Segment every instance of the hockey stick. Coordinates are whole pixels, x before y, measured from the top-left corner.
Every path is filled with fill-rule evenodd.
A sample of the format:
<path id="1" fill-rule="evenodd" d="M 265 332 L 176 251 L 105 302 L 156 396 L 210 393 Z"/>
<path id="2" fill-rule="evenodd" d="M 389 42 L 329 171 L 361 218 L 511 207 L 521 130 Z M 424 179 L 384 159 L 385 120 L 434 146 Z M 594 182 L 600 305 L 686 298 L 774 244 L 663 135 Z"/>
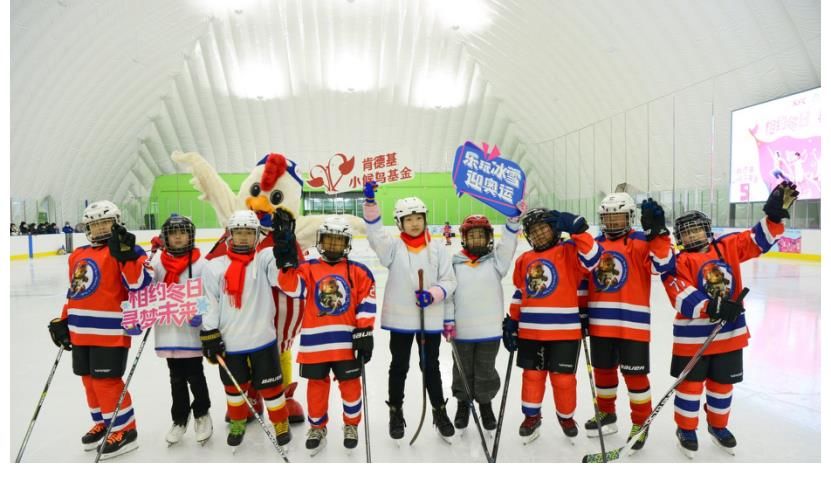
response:
<path id="1" fill-rule="evenodd" d="M 470 406 L 481 441 L 482 446 L 487 462 L 492 463 L 494 462 L 488 449 L 483 431 L 478 414 L 473 401 L 473 395 L 471 391 L 465 374 L 463 365 L 454 339 L 449 340 L 451 346 L 453 355 L 456 362 L 463 385 L 468 398 L 467 402 Z"/>
<path id="2" fill-rule="evenodd" d="M 43 404 L 52 380 L 60 361 L 64 349 L 61 345 L 58 352 L 36 408 L 16 458 L 15 462 L 19 463 L 21 460 L 41 408 Z"/>
<path id="3" fill-rule="evenodd" d="M 651 413 L 647 418 L 639 432 L 631 436 L 625 445 L 619 448 L 609 451 L 607 455 L 609 461 L 620 459 L 623 454 L 623 451 L 631 448 L 637 441 L 648 429 L 651 423 L 662 408 L 670 398 L 678 386 L 682 383 L 698 362 L 706 349 L 712 342 L 726 323 L 726 320 L 720 320 L 709 336 L 686 365 L 676 380 Z M 602 462 L 603 455 L 596 453 L 585 455 L 582 460 L 583 463 L 593 463 Z M 741 303 L 749 291 L 746 286 L 740 294 L 736 302 Z"/>
<path id="4" fill-rule="evenodd" d="M 427 367 L 426 352 L 425 323 L 424 308 L 420 306 L 419 311 L 420 317 L 421 339 L 420 345 L 421 359 L 422 380 L 423 384 L 422 391 L 423 398 L 422 403 L 422 409 L 420 421 L 417 429 L 413 437 L 409 443 L 409 445 L 413 445 L 421 430 L 424 422 L 426 411 L 427 378 L 426 371 Z M 419 290 L 423 291 L 423 269 L 418 269 Z"/>
<path id="5" fill-rule="evenodd" d="M 368 408 L 367 399 L 368 399 L 366 386 L 365 365 L 363 357 L 359 356 L 361 364 L 361 370 L 362 396 L 362 402 L 364 414 L 364 422 L 366 454 L 367 463 L 371 463 L 370 437 L 369 426 Z"/>
<path id="6" fill-rule="evenodd" d="M 509 351 L 509 356 L 505 379 L 505 385 L 504 385 L 501 403 L 498 423 L 495 436 L 492 455 L 492 461 L 496 463 L 498 449 L 504 417 L 508 391 L 512 369 L 513 362 L 515 351 Z"/>
<path id="7" fill-rule="evenodd" d="M 598 426 L 598 432 L 601 448 L 602 462 L 604 463 L 608 462 L 605 447 L 604 437 L 602 427 L 595 386 L 593 378 L 593 372 L 587 340 L 588 331 L 587 329 L 583 331 L 582 341 L 584 348 L 588 373 L 589 383 L 591 391 L 595 415 L 595 420 Z"/>
<path id="8" fill-rule="evenodd" d="M 96 457 L 94 462 L 99 463 L 103 449 L 115 423 L 128 389 L 129 384 L 132 378 L 149 335 L 153 327 L 151 326 L 146 332 L 140 345 L 133 364 L 126 380 L 118 401 L 101 443 L 98 447 Z"/>
<path id="9" fill-rule="evenodd" d="M 217 361 L 240 394 L 240 395 L 246 403 L 249 409 L 255 416 L 263 430 L 285 462 L 290 463 L 285 452 L 280 446 L 276 439 L 267 428 L 260 414 L 255 412 L 253 405 L 238 383 L 236 379 L 228 368 L 222 356 L 218 355 L 216 357 Z"/>

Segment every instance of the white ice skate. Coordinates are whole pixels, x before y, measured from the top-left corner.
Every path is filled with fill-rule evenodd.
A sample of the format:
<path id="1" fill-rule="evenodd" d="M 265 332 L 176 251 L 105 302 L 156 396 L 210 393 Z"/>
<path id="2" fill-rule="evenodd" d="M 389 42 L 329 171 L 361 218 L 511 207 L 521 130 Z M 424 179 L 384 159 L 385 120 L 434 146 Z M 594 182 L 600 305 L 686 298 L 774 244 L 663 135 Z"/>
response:
<path id="1" fill-rule="evenodd" d="M 180 442 L 186 432 L 187 427 L 189 420 L 188 418 L 183 426 L 174 422 L 165 437 L 166 442 L 168 443 L 168 447 Z"/>
<path id="2" fill-rule="evenodd" d="M 203 446 L 212 435 L 213 429 L 212 420 L 209 413 L 195 419 L 195 428 L 196 440 Z"/>

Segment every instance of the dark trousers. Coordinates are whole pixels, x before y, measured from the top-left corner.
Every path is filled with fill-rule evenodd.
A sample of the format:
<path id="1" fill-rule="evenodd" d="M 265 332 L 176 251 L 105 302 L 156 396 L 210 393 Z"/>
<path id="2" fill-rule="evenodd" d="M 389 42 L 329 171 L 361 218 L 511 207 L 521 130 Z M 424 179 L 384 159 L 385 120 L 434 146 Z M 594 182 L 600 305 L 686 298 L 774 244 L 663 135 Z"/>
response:
<path id="1" fill-rule="evenodd" d="M 500 387 L 500 377 L 495 368 L 495 361 L 501 341 L 470 342 L 455 342 L 460 360 L 454 360 L 452 389 L 454 398 L 467 402 L 469 398 L 466 392 L 459 371 L 459 364 L 463 367 L 466 380 L 475 400 L 479 403 L 489 403 L 496 395 Z"/>
<path id="2" fill-rule="evenodd" d="M 195 418 L 201 417 L 207 414 L 211 404 L 206 380 L 203 369 L 202 356 L 190 358 L 168 358 L 167 363 L 169 368 L 172 400 L 171 415 L 174 423 L 184 425 L 192 409 Z M 193 403 L 191 404 L 188 387 L 193 394 Z"/>
<path id="3" fill-rule="evenodd" d="M 392 358 L 389 371 L 389 403 L 395 406 L 403 405 L 405 383 L 408 371 L 412 346 L 415 339 L 419 356 L 420 366 L 423 372 L 425 363 L 422 359 L 421 348 L 421 334 L 390 332 L 390 345 L 389 345 Z M 437 408 L 444 404 L 441 376 L 439 366 L 439 350 L 441 339 L 441 334 L 425 334 L 426 368 L 426 383 L 430 401 L 432 406 Z"/>

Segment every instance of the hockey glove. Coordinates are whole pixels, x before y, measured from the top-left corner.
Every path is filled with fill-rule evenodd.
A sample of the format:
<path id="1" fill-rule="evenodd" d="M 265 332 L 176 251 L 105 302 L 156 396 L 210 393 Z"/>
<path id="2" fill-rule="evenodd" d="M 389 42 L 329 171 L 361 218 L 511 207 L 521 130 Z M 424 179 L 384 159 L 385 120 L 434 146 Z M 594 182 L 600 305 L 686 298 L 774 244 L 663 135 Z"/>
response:
<path id="1" fill-rule="evenodd" d="M 557 230 L 563 232 L 569 233 L 571 235 L 583 233 L 588 229 L 588 225 L 584 217 L 566 212 L 560 212 L 557 218 Z"/>
<path id="2" fill-rule="evenodd" d="M 517 349 L 518 329 L 518 322 L 514 320 L 507 313 L 503 321 L 503 334 L 502 339 L 505 349 L 511 352 L 515 351 Z"/>
<path id="3" fill-rule="evenodd" d="M 203 355 L 207 358 L 209 362 L 216 364 L 217 362 L 217 356 L 225 357 L 225 345 L 221 335 L 218 329 L 213 329 L 209 330 L 200 330 L 200 339 L 202 343 Z"/>
<path id="4" fill-rule="evenodd" d="M 416 297 L 416 302 L 419 308 L 424 308 L 432 304 L 434 300 L 433 295 L 428 291 L 420 290 L 415 291 Z"/>
<path id="5" fill-rule="evenodd" d="M 378 183 L 375 181 L 369 181 L 365 183 L 363 191 L 364 196 L 367 203 L 375 203 L 375 192 L 378 188 Z"/>
<path id="6" fill-rule="evenodd" d="M 364 363 L 368 363 L 371 359 L 372 353 L 374 346 L 373 337 L 371 328 L 357 328 L 353 330 L 352 337 L 352 346 L 354 351 L 356 351 L 356 359 L 360 361 L 361 359 Z"/>
<path id="7" fill-rule="evenodd" d="M 719 298 L 710 301 L 707 308 L 707 313 L 710 317 L 710 321 L 714 323 L 723 320 L 727 323 L 735 322 L 744 310 L 743 305 L 738 302 L 732 301 L 726 298 Z"/>
<path id="8" fill-rule="evenodd" d="M 154 236 L 151 240 L 151 252 L 155 252 L 160 249 L 164 249 L 164 244 L 162 239 L 158 236 Z"/>
<path id="9" fill-rule="evenodd" d="M 122 327 L 127 334 L 131 336 L 136 336 L 141 334 L 142 333 L 142 329 L 140 325 L 138 324 L 134 324 L 129 327 Z"/>
<path id="10" fill-rule="evenodd" d="M 120 262 L 124 263 L 136 260 L 141 256 L 135 250 L 135 235 L 131 233 L 122 225 L 114 223 L 112 227 L 112 235 L 108 240 L 108 247 L 111 255 Z"/>
<path id="11" fill-rule="evenodd" d="M 454 320 L 445 320 L 443 326 L 443 331 L 442 333 L 446 340 L 449 341 L 455 340 L 457 335 L 456 329 L 456 325 Z"/>
<path id="12" fill-rule="evenodd" d="M 72 351 L 72 344 L 71 344 L 68 326 L 68 322 L 66 319 L 56 318 L 49 323 L 48 327 L 51 338 L 54 344 L 58 347 L 62 347 L 68 351 Z"/>
<path id="13" fill-rule="evenodd" d="M 200 315 L 195 315 L 191 320 L 190 318 L 189 325 L 192 327 L 198 327 L 202 325 L 202 316 Z"/>
<path id="14" fill-rule="evenodd" d="M 669 231 L 666 225 L 665 212 L 659 203 L 649 198 L 641 204 L 641 224 L 647 240 L 650 241 L 659 236 L 668 235 Z"/>
<path id="15" fill-rule="evenodd" d="M 782 219 L 790 217 L 788 210 L 798 197 L 799 193 L 796 189 L 796 185 L 789 181 L 784 181 L 776 186 L 770 194 L 763 208 L 764 212 L 770 220 L 776 223 L 781 223 Z"/>
<path id="16" fill-rule="evenodd" d="M 279 207 L 273 214 L 273 227 L 272 236 L 274 244 L 273 251 L 278 268 L 293 267 L 298 267 L 298 257 L 295 233 L 294 233 L 296 224 L 295 220 L 291 213 Z"/>

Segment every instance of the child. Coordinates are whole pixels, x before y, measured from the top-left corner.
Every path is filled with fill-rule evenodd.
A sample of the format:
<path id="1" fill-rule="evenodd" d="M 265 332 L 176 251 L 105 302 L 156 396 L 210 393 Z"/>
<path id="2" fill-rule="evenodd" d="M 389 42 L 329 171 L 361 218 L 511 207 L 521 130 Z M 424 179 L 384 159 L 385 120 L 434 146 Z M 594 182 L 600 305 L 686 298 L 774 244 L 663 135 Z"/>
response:
<path id="1" fill-rule="evenodd" d="M 383 266 L 389 269 L 389 276 L 385 290 L 381 320 L 382 328 L 390 330 L 390 350 L 392 357 L 389 373 L 389 402 L 390 413 L 389 432 L 393 439 L 404 438 L 405 421 L 402 410 L 405 384 L 414 337 L 424 349 L 425 358 L 419 346 L 420 365 L 426 376 L 426 385 L 433 411 L 433 421 L 442 437 L 449 442 L 455 431 L 446 411 L 439 365 L 439 348 L 443 329 L 444 299 L 452 294 L 456 287 L 450 257 L 442 247 L 431 243 L 427 225 L 427 208 L 417 196 L 396 201 L 394 213 L 396 224 L 401 233 L 398 240 L 390 239 L 383 229 L 379 208 L 374 199 L 375 182 L 367 182 L 364 191 L 366 201 L 363 208 L 369 243 Z M 420 268 L 424 273 L 424 290 L 420 290 L 417 273 Z M 424 332 L 421 327 L 419 312 L 424 311 Z"/>
<path id="2" fill-rule="evenodd" d="M 774 188 L 763 208 L 766 217 L 750 229 L 739 233 L 732 233 L 713 239 L 710 219 L 703 213 L 689 210 L 674 221 L 675 239 L 684 246 L 677 258 L 676 270 L 662 276 L 665 288 L 672 304 L 677 310 L 673 331 L 674 339 L 671 375 L 677 378 L 712 330 L 712 323 L 722 320 L 727 322 L 682 383 L 677 388 L 675 399 L 676 434 L 681 450 L 691 459 L 699 447 L 696 433 L 701 395 L 705 388 L 707 393 L 705 408 L 709 432 L 715 444 L 731 454 L 738 443 L 727 427 L 730 411 L 733 385 L 743 380 L 742 349 L 748 345 L 749 334 L 742 305 L 734 301 L 743 289 L 740 264 L 770 250 L 784 232 L 783 218 L 789 218 L 788 210 L 799 194 L 794 183 L 784 181 Z"/>
<path id="3" fill-rule="evenodd" d="M 663 210 L 659 204 L 651 199 L 643 203 L 641 222 L 644 232 L 632 228 L 636 206 L 631 196 L 625 192 L 608 194 L 601 202 L 598 210 L 601 235 L 595 238 L 604 251 L 597 267 L 585 283 L 587 294 L 588 331 L 590 336 L 591 358 L 596 386 L 600 421 L 604 435 L 617 432 L 615 405 L 619 367 L 628 390 L 632 424 L 630 437 L 638 433 L 652 410 L 649 378 L 650 305 L 652 270 L 663 273 L 674 269 L 675 260 Z M 596 415 L 585 423 L 588 437 L 598 437 L 598 423 Z M 646 431 L 633 446 L 633 450 L 641 450 L 646 440 Z"/>
<path id="4" fill-rule="evenodd" d="M 446 221 L 444 226 L 443 229 L 443 235 L 445 239 L 446 243 L 444 244 L 447 246 L 451 245 L 451 239 L 453 235 L 452 230 L 452 228 L 449 222 L 450 221 Z"/>
<path id="5" fill-rule="evenodd" d="M 298 358 L 301 377 L 308 379 L 307 397 L 310 428 L 307 435 L 306 447 L 314 456 L 325 446 L 327 431 L 330 382 L 329 373 L 333 373 L 337 380 L 343 401 L 344 445 L 347 449 L 354 449 L 358 443 L 357 426 L 361 419 L 361 362 L 355 358 L 355 350 L 364 363 L 370 360 L 373 347 L 372 331 L 375 317 L 375 287 L 373 275 L 367 267 L 347 258 L 351 248 L 352 231 L 348 222 L 343 217 L 328 217 L 318 229 L 315 243 L 321 258 L 299 264 L 294 237 L 294 219 L 286 210 L 278 209 L 274 219 L 275 236 L 284 240 L 287 251 L 278 251 L 277 266 L 282 268 L 278 277 L 279 288 L 292 296 L 306 299 L 305 312 L 301 328 Z"/>
<path id="6" fill-rule="evenodd" d="M 576 405 L 576 371 L 581 339 L 581 326 L 578 309 L 578 284 L 597 265 L 603 250 L 587 232 L 588 226 L 583 217 L 563 212 L 538 208 L 527 212 L 522 219 L 523 229 L 533 249 L 520 255 L 515 264 L 513 279 L 516 288 L 510 309 L 510 318 L 506 319 L 503 341 L 508 350 L 517 350 L 517 366 L 523 368 L 522 395 L 522 408 L 525 418 L 519 429 L 520 436 L 529 444 L 539 436 L 541 404 L 544 396 L 546 379 L 551 379 L 558 421 L 567 438 L 575 438 L 579 432 L 573 418 Z M 571 234 L 571 240 L 560 243 L 561 231 Z"/>
<path id="7" fill-rule="evenodd" d="M 131 339 L 129 335 L 137 334 L 141 330 L 126 332 L 122 325 L 122 302 L 128 299 L 128 291 L 137 291 L 151 284 L 152 275 L 143 266 L 146 259 L 144 250 L 135 244 L 135 236 L 127 231 L 122 223 L 120 210 L 110 201 L 103 200 L 94 202 L 85 208 L 82 220 L 90 245 L 77 248 L 69 257 L 69 276 L 70 287 L 61 317 L 52 320 L 49 326 L 50 336 L 56 345 L 72 352 L 73 373 L 81 377 L 94 425 L 81 440 L 85 451 L 97 450 L 109 425 L 114 425 L 101 451 L 101 459 L 108 459 L 138 448 L 136 424 L 130 393 L 126 393 L 115 422 L 111 419 L 125 384 L 121 378 L 125 372 Z"/>
<path id="8" fill-rule="evenodd" d="M 474 398 L 478 401 L 482 425 L 487 430 L 495 430 L 496 422 L 491 403 L 500 388 L 500 379 L 495 367 L 495 361 L 499 348 L 504 309 L 502 280 L 510 269 L 517 244 L 517 234 L 520 227 L 518 218 L 508 218 L 502 239 L 494 248 L 494 231 L 487 217 L 480 215 L 472 215 L 465 218 L 460 228 L 462 249 L 452 260 L 457 287 L 452 297 L 448 297 L 445 302 L 445 336 L 450 340 L 455 340 L 460 360 L 454 360 L 452 391 L 457 401 L 457 411 L 453 422 L 457 429 L 465 429 L 468 424 L 472 404 L 461 379 L 460 371 L 464 370 L 465 377 Z"/>
<path id="9" fill-rule="evenodd" d="M 229 370 L 244 392 L 252 384 L 263 397 L 269 419 L 274 426 L 278 444 L 285 447 L 291 440 L 280 362 L 280 355 L 275 327 L 273 323 L 275 308 L 271 288 L 277 286 L 277 269 L 273 250 L 256 251 L 261 224 L 253 211 L 237 211 L 229 218 L 227 228 L 230 234 L 227 253 L 208 262 L 203 271 L 203 286 L 211 307 L 203 319 L 203 327 L 200 333 L 204 354 L 210 362 L 217 363 L 217 356 L 222 356 Z M 240 445 L 244 437 L 249 409 L 242 395 L 227 375 L 224 368 L 220 368 L 220 378 L 225 386 L 230 424 L 227 445 L 234 447 Z"/>
<path id="10" fill-rule="evenodd" d="M 166 358 L 169 370 L 172 400 L 171 413 L 173 424 L 165 437 L 166 442 L 171 445 L 179 442 L 186 431 L 192 409 L 195 422 L 196 441 L 203 443 L 212 435 L 212 423 L 209 412 L 211 403 L 203 368 L 199 328 L 202 322 L 202 316 L 198 315 L 180 327 L 175 324 L 157 325 L 155 329 L 156 352 L 158 356 Z M 173 213 L 164 223 L 161 230 L 163 249 L 159 257 L 152 257 L 150 262 L 154 275 L 154 282 L 167 284 L 184 283 L 189 279 L 200 278 L 206 262 L 200 258 L 200 249 L 194 246 L 195 228 L 190 219 Z M 189 398 L 188 385 L 194 397 L 192 405 Z"/>

